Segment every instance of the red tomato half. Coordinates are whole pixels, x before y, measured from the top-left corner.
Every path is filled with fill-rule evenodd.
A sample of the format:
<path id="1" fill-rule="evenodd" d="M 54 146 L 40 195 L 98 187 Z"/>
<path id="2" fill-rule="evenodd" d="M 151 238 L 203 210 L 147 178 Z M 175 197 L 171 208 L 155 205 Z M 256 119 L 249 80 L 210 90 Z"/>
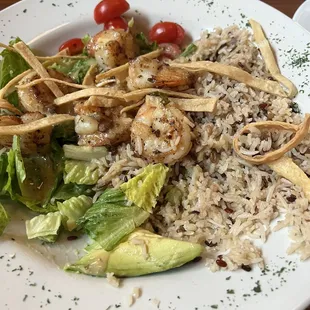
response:
<path id="1" fill-rule="evenodd" d="M 130 7 L 129 3 L 125 0 L 102 0 L 96 7 L 94 11 L 94 18 L 97 24 L 102 24 L 106 23 L 115 18 L 120 16 L 124 13 L 130 9 Z"/>
<path id="2" fill-rule="evenodd" d="M 164 43 L 171 43 L 180 44 L 182 43 L 184 39 L 185 33 L 184 29 L 178 24 L 171 22 L 162 22 L 155 24 L 150 31 L 149 36 L 150 40 L 159 43 L 157 44 Z"/>
<path id="3" fill-rule="evenodd" d="M 120 17 L 117 17 L 104 24 L 104 30 L 115 29 L 121 29 L 126 30 L 128 29 L 128 25 L 126 20 L 124 18 Z"/>
<path id="4" fill-rule="evenodd" d="M 159 47 L 163 49 L 162 56 L 174 60 L 172 59 L 176 59 L 181 53 L 181 50 L 179 46 L 177 44 L 169 43 L 161 43 L 163 44 L 159 44 Z"/>
<path id="5" fill-rule="evenodd" d="M 59 51 L 61 51 L 68 48 L 70 53 L 70 55 L 76 55 L 82 53 L 83 49 L 84 49 L 84 45 L 81 39 L 79 38 L 76 38 L 69 40 L 64 43 L 60 46 Z"/>

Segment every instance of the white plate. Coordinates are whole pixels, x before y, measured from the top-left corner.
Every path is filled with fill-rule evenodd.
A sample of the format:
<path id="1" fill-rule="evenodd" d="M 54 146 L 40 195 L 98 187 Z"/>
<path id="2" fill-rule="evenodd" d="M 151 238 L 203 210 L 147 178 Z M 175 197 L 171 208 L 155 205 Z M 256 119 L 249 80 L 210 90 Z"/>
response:
<path id="1" fill-rule="evenodd" d="M 180 269 L 165 273 L 126 280 L 122 289 L 116 289 L 108 285 L 106 280 L 64 273 L 47 257 L 53 254 L 56 262 L 63 262 L 79 241 L 65 242 L 61 245 L 48 248 L 36 247 L 39 251 L 35 252 L 27 245 L 21 220 L 15 220 L 1 240 L 0 257 L 0 276 L 2 280 L 0 295 L 0 309 L 38 309 L 47 307 L 47 309 L 81 309 L 104 310 L 113 305 L 110 309 L 116 309 L 121 302 L 121 309 L 127 309 L 127 298 L 135 286 L 143 288 L 143 295 L 131 309 L 156 309 L 149 300 L 155 298 L 161 301 L 160 309 L 194 310 L 211 309 L 210 305 L 218 305 L 218 309 L 277 309 L 282 310 L 303 309 L 309 303 L 310 271 L 310 262 L 300 263 L 295 256 L 286 258 L 285 252 L 289 244 L 286 230 L 273 234 L 267 244 L 262 247 L 271 270 L 264 277 L 258 269 L 248 273 L 244 271 L 212 273 L 200 263 L 192 264 Z M 236 23 L 244 26 L 249 18 L 254 18 L 260 22 L 276 48 L 280 64 L 285 75 L 291 78 L 304 92 L 299 95 L 297 99 L 304 111 L 310 112 L 307 87 L 302 85 L 307 79 L 307 67 L 302 70 L 287 65 L 291 60 L 289 50 L 296 49 L 295 54 L 304 52 L 310 39 L 310 35 L 292 20 L 263 3 L 255 0 L 216 0 L 164 0 L 131 0 L 131 14 L 140 22 L 150 25 L 160 20 L 172 20 L 180 23 L 188 30 L 194 38 L 198 38 L 201 30 L 219 25 L 223 27 Z M 92 21 L 92 12 L 98 0 L 75 0 L 70 4 L 71 0 L 26 0 L 0 13 L 0 41 L 7 43 L 12 36 L 19 36 L 28 42 L 32 40 L 32 47 L 52 55 L 61 42 L 72 37 L 81 36 L 88 32 L 95 33 L 102 28 Z M 255 295 L 253 291 L 256 281 L 260 281 L 262 292 Z M 234 290 L 234 294 L 226 294 L 229 289 Z M 9 257 L 16 252 L 16 258 Z M 282 267 L 287 268 L 278 274 Z M 289 266 L 287 260 L 293 261 Z M 64 244 L 70 250 L 65 250 Z"/>
<path id="2" fill-rule="evenodd" d="M 298 9 L 295 14 L 293 18 L 293 20 L 297 22 L 307 30 L 310 31 L 310 1 L 305 1 Z"/>

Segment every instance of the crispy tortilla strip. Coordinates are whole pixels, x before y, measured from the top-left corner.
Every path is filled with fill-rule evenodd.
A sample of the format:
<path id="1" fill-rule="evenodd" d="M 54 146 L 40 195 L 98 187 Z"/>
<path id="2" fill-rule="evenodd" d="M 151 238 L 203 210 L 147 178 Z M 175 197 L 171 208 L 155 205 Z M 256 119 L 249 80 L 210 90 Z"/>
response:
<path id="1" fill-rule="evenodd" d="M 255 41 L 259 48 L 263 58 L 266 64 L 266 67 L 269 71 L 273 78 L 283 85 L 287 90 L 287 95 L 291 98 L 295 97 L 298 91 L 295 85 L 288 79 L 282 75 L 278 66 L 277 61 L 274 54 L 271 46 L 268 40 L 265 35 L 261 25 L 257 21 L 250 19 L 250 23 L 253 30 L 254 36 Z"/>
<path id="2" fill-rule="evenodd" d="M 308 134 L 310 125 L 310 114 L 306 114 L 305 117 L 304 122 L 299 126 L 287 123 L 274 121 L 269 121 L 252 123 L 245 126 L 242 130 L 238 132 L 233 141 L 233 146 L 236 153 L 242 158 L 253 164 L 264 164 L 272 162 L 282 157 L 286 153 L 297 146 L 305 137 Z M 241 135 L 250 132 L 251 128 L 264 129 L 271 129 L 284 130 L 291 131 L 296 133 L 294 137 L 290 141 L 284 145 L 280 149 L 264 154 L 266 155 L 257 155 L 252 157 L 242 154 L 239 144 L 239 139 Z"/>
<path id="3" fill-rule="evenodd" d="M 133 91 L 125 94 L 123 97 L 126 102 L 133 101 L 138 101 L 142 100 L 145 96 L 158 93 L 158 94 L 162 94 L 166 95 L 170 97 L 182 98 L 189 99 L 201 99 L 201 97 L 194 95 L 193 95 L 186 93 L 177 92 L 168 90 L 153 88 L 148 88 L 146 89 L 142 89 Z"/>
<path id="4" fill-rule="evenodd" d="M 97 72 L 97 66 L 98 65 L 95 64 L 91 65 L 86 74 L 83 80 L 82 86 L 83 85 L 90 86 L 95 86 L 95 76 Z"/>
<path id="5" fill-rule="evenodd" d="M 23 89 L 31 87 L 44 82 L 51 81 L 56 83 L 65 85 L 71 87 L 79 89 L 87 89 L 91 87 L 83 85 L 68 82 L 61 80 L 60 80 L 53 78 L 41 78 L 32 81 L 26 84 L 18 85 L 17 84 L 16 88 L 21 89 Z"/>
<path id="6" fill-rule="evenodd" d="M 50 77 L 47 71 L 44 67 L 24 42 L 21 41 L 13 45 L 16 50 L 38 74 L 41 78 L 50 78 Z M 62 92 L 54 82 L 45 82 L 45 83 L 50 89 L 56 97 L 62 97 L 64 94 Z"/>
<path id="7" fill-rule="evenodd" d="M 27 75 L 31 73 L 33 70 L 30 69 L 22 73 L 14 78 L 5 86 L 0 90 L 0 99 L 2 99 L 4 98 L 6 94 L 10 93 L 10 89 L 14 87 L 17 83 Z"/>
<path id="8" fill-rule="evenodd" d="M 82 59 L 86 59 L 89 57 L 85 56 L 73 56 L 65 54 L 59 54 L 61 53 L 51 56 L 36 56 L 37 59 L 42 62 L 51 61 L 55 62 L 56 61 L 62 59 L 72 59 L 77 60 Z"/>
<path id="9" fill-rule="evenodd" d="M 214 113 L 216 109 L 216 107 L 218 100 L 217 98 L 210 98 L 190 99 L 170 98 L 168 98 L 171 103 L 179 109 L 188 112 L 205 112 Z"/>
<path id="10" fill-rule="evenodd" d="M 269 163 L 268 166 L 278 174 L 283 177 L 285 178 L 294 184 L 302 188 L 307 199 L 310 201 L 310 180 L 307 176 L 303 171 L 303 170 L 296 165 L 291 158 L 286 157 L 282 157 L 276 161 Z"/>
<path id="11" fill-rule="evenodd" d="M 123 108 L 120 112 L 120 114 L 122 114 L 133 110 L 139 107 L 144 104 L 144 102 L 146 101 L 142 100 L 138 102 Z"/>
<path id="12" fill-rule="evenodd" d="M 198 62 L 186 63 L 170 63 L 170 66 L 175 67 L 182 68 L 194 72 L 202 72 L 204 71 L 228 77 L 232 79 L 245 84 L 255 89 L 261 90 L 265 92 L 283 97 L 287 97 L 286 93 L 278 82 L 267 80 L 260 79 L 253 76 L 247 72 L 239 68 L 233 66 L 207 61 L 196 61 Z"/>
<path id="13" fill-rule="evenodd" d="M 99 83 L 101 80 L 109 78 L 114 77 L 121 81 L 127 78 L 128 75 L 129 63 L 127 63 L 123 65 L 109 70 L 105 72 L 101 73 L 96 76 L 96 83 Z M 162 51 L 163 50 L 159 49 L 143 55 L 138 57 L 155 58 L 159 57 Z"/>
<path id="14" fill-rule="evenodd" d="M 0 126 L 0 136 L 7 135 L 21 135 L 38 130 L 51 126 L 55 125 L 68 121 L 72 121 L 74 120 L 74 116 L 69 115 L 65 114 L 56 114 L 58 115 L 53 115 L 25 124 L 16 125 L 8 126 Z"/>
<path id="15" fill-rule="evenodd" d="M 110 88 L 88 88 L 72 93 L 68 94 L 62 97 L 58 98 L 55 99 L 54 102 L 56 105 L 60 105 L 68 103 L 76 100 L 93 96 L 102 96 L 108 98 L 113 98 L 122 100 L 125 93 L 121 91 L 117 91 Z"/>
<path id="16" fill-rule="evenodd" d="M 125 102 L 119 99 L 113 98 L 109 98 L 97 96 L 92 96 L 83 104 L 86 106 L 91 106 L 107 108 L 111 108 L 120 106 L 126 104 Z"/>
<path id="17" fill-rule="evenodd" d="M 21 111 L 16 108 L 6 100 L 4 99 L 0 99 L 0 109 L 4 109 L 9 111 L 15 114 L 16 115 L 20 116 L 22 115 Z"/>

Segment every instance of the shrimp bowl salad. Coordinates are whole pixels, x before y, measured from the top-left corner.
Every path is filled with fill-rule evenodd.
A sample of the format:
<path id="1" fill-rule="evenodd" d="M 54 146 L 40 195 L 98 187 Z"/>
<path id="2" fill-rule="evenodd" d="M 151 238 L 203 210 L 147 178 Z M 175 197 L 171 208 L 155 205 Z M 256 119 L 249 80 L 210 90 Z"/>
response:
<path id="1" fill-rule="evenodd" d="M 265 263 L 261 248 L 254 240 L 266 241 L 272 232 L 288 226 L 292 243 L 287 254 L 297 254 L 303 261 L 310 256 L 309 208 L 310 192 L 309 132 L 310 115 L 302 115 L 294 98 L 298 91 L 295 85 L 281 73 L 276 57 L 262 26 L 252 18 L 245 27 L 231 26 L 204 31 L 198 40 L 186 45 L 187 30 L 173 21 L 160 21 L 144 33 L 130 16 L 130 4 L 125 0 L 102 0 L 94 9 L 94 22 L 104 25 L 102 31 L 71 39 L 61 45 L 57 54 L 49 56 L 39 56 L 19 37 L 6 44 L 2 44 L 0 86 L 0 196 L 19 203 L 19 208 L 28 209 L 30 215 L 24 223 L 28 239 L 54 245 L 63 234 L 85 235 L 87 241 L 78 259 L 61 266 L 65 271 L 107 278 L 115 283 L 118 277 L 132 277 L 167 271 L 200 259 L 211 271 L 243 269 L 249 271 L 254 265 L 264 269 Z M 0 207 L 0 233 L 4 235 L 11 218 L 4 202 Z M 280 214 L 284 216 L 272 230 L 270 225 Z"/>

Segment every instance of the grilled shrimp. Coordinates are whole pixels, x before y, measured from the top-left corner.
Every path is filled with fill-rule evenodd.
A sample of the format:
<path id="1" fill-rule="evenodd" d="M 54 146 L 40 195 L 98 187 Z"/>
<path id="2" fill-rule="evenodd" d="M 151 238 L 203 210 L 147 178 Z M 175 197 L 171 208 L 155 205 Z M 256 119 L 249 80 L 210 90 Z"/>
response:
<path id="1" fill-rule="evenodd" d="M 112 29 L 110 30 L 102 31 L 95 35 L 90 41 L 87 47 L 88 52 L 91 56 L 95 57 L 100 67 L 105 69 L 106 67 L 113 68 L 124 64 L 136 56 L 136 48 L 133 37 L 130 33 L 120 29 Z"/>
<path id="2" fill-rule="evenodd" d="M 189 86 L 194 83 L 193 75 L 187 71 L 177 68 L 172 68 L 167 65 L 162 63 L 156 59 L 152 59 L 147 57 L 140 57 L 130 62 L 129 69 L 129 75 L 127 79 L 128 87 L 131 90 L 147 88 L 158 87 L 168 87 Z"/>
<path id="3" fill-rule="evenodd" d="M 130 127 L 132 123 L 132 119 L 120 113 L 122 106 L 111 108 L 103 108 L 92 106 L 86 106 L 82 104 L 77 104 L 75 107 L 75 113 L 77 114 L 75 122 L 75 130 L 79 137 L 78 144 L 84 146 L 102 146 L 107 145 L 112 146 L 130 140 Z"/>
<path id="4" fill-rule="evenodd" d="M 18 91 L 19 101 L 22 108 L 27 112 L 39 112 L 45 114 L 53 111 L 53 104 L 55 97 L 49 88 L 43 82 L 34 86 L 24 89 L 19 89 Z M 69 82 L 73 82 L 71 79 L 60 73 L 52 69 L 49 69 L 48 72 L 51 77 Z M 36 79 L 39 78 L 35 72 L 32 72 L 24 77 L 19 84 L 27 84 Z M 59 88 L 66 94 L 75 90 L 65 85 L 59 85 Z"/>
<path id="5" fill-rule="evenodd" d="M 188 154 L 192 146 L 191 137 L 191 130 L 186 121 L 186 118 L 180 110 L 172 106 L 166 107 L 160 102 L 161 98 L 159 97 L 152 97 L 152 100 L 146 100 L 146 102 L 139 110 L 135 118 L 131 128 L 131 139 L 134 145 L 136 152 L 150 161 L 171 164 L 180 160 Z"/>

